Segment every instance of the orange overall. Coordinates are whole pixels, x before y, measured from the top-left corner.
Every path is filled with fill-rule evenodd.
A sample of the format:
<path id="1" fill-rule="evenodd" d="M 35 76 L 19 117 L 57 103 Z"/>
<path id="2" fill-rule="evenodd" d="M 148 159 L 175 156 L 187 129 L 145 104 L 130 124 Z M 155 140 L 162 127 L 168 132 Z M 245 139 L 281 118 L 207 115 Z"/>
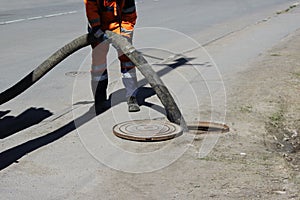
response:
<path id="1" fill-rule="evenodd" d="M 104 33 L 106 29 L 122 35 L 132 42 L 133 32 L 137 17 L 135 4 L 135 0 L 84 0 L 85 5 L 86 9 L 86 13 L 89 24 L 89 31 L 94 30 L 101 29 Z M 109 47 L 109 43 L 104 41 L 105 42 L 92 44 L 92 67 L 91 72 L 92 76 L 92 80 L 99 81 L 107 79 L 107 61 L 106 59 Z M 123 78 L 136 78 L 135 71 L 135 66 L 122 52 L 118 51 L 119 58 L 121 66 L 121 71 L 123 74 Z"/>

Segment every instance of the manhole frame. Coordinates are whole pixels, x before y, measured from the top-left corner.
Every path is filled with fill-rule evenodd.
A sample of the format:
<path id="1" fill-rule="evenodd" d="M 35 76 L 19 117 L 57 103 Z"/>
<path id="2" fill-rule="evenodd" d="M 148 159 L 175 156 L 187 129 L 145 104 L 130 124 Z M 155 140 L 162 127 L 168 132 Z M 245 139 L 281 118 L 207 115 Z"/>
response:
<path id="1" fill-rule="evenodd" d="M 122 122 L 117 124 L 113 126 L 112 131 L 113 129 L 113 134 L 122 139 L 141 142 L 151 142 L 151 141 L 155 142 L 169 140 L 177 137 L 183 134 L 184 131 L 182 127 L 174 123 L 167 121 L 161 121 L 162 123 L 158 120 L 145 119 L 143 120 L 134 120 Z M 127 134 L 123 132 L 119 129 L 120 130 L 116 129 L 127 123 L 132 123 L 136 124 L 140 122 L 145 122 L 149 121 L 152 123 L 156 121 L 160 124 L 165 124 L 171 125 L 176 128 L 178 128 L 177 132 L 171 133 L 167 135 L 159 135 L 146 137 L 144 136 L 140 136 L 132 134 Z M 201 121 L 197 122 L 192 122 L 188 123 L 188 133 L 191 133 L 197 135 L 199 134 L 226 133 L 230 131 L 230 127 L 223 123 L 210 122 L 206 121 Z"/>
<path id="2" fill-rule="evenodd" d="M 189 132 L 196 134 L 202 134 L 219 133 L 226 133 L 230 131 L 230 127 L 227 125 L 223 123 L 212 122 L 206 121 L 200 121 L 198 122 L 191 122 L 187 123 L 187 125 Z"/>

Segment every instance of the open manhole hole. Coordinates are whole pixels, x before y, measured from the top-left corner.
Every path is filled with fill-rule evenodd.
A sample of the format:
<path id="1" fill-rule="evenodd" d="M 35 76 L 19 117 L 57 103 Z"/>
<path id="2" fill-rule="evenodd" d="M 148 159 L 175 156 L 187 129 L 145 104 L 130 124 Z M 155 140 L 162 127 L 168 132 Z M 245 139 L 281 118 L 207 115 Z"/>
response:
<path id="1" fill-rule="evenodd" d="M 118 124 L 113 127 L 113 133 L 117 136 L 121 138 L 130 140 L 139 141 L 159 141 L 168 140 L 180 135 L 183 133 L 183 128 L 178 125 L 167 121 L 161 120 L 152 120 L 148 119 L 146 120 L 137 120 L 129 121 Z"/>
<path id="2" fill-rule="evenodd" d="M 172 123 L 168 121 L 160 120 L 155 120 L 147 119 L 145 120 L 135 120 L 123 122 L 118 124 L 113 127 L 113 133 L 118 137 L 129 140 L 138 141 L 159 141 L 168 140 L 177 137 L 183 133 L 183 129 L 179 125 Z M 224 133 L 229 132 L 229 127 L 224 124 L 212 122 L 195 122 L 193 123 L 189 123 L 188 126 L 189 132 L 195 134 L 219 133 Z"/>
<path id="3" fill-rule="evenodd" d="M 225 124 L 212 122 L 206 122 L 202 121 L 204 122 L 198 122 L 188 123 L 188 128 L 191 133 L 198 134 L 216 133 L 224 133 L 229 132 L 230 128 Z"/>

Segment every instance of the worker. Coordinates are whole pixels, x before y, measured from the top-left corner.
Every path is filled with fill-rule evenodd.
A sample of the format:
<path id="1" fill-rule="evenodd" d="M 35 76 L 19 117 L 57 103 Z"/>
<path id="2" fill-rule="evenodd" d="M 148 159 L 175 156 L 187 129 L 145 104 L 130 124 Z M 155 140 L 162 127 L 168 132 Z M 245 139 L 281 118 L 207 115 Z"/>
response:
<path id="1" fill-rule="evenodd" d="M 123 36 L 131 43 L 132 43 L 133 32 L 137 17 L 135 4 L 135 0 L 84 0 L 87 18 L 89 23 L 88 27 L 88 31 L 96 37 L 100 41 L 91 45 L 92 47 L 91 85 L 93 94 L 95 101 L 95 105 L 96 111 L 100 111 L 104 109 L 107 96 L 108 75 L 107 70 L 107 55 L 109 48 L 109 42 L 105 38 L 105 32 L 107 29 Z M 122 74 L 122 81 L 126 90 L 126 96 L 129 112 L 138 112 L 140 109 L 136 99 L 138 88 L 137 84 L 136 69 L 134 63 L 132 63 L 130 59 L 119 50 L 117 50 Z"/>

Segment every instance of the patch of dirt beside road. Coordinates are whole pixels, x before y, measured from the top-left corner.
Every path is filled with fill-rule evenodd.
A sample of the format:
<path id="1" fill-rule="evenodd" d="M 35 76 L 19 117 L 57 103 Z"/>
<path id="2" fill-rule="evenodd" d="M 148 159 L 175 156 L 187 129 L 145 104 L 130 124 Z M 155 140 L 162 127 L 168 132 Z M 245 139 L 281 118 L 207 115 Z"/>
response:
<path id="1" fill-rule="evenodd" d="M 266 178 L 259 180 L 264 184 L 270 186 L 270 192 L 278 195 L 275 199 L 299 199 L 300 183 L 300 77 L 300 31 L 297 31 L 283 40 L 275 47 L 261 55 L 258 60 L 250 64 L 248 69 L 238 75 L 238 77 L 230 81 L 231 86 L 228 92 L 228 118 L 233 132 L 236 132 L 239 139 L 241 154 L 245 156 L 256 154 L 253 159 L 249 164 L 250 169 L 259 167 L 255 162 L 261 163 L 265 166 L 265 170 L 262 175 Z M 272 198 L 269 195 L 264 197 Z M 238 144 L 233 145 L 238 147 Z"/>

